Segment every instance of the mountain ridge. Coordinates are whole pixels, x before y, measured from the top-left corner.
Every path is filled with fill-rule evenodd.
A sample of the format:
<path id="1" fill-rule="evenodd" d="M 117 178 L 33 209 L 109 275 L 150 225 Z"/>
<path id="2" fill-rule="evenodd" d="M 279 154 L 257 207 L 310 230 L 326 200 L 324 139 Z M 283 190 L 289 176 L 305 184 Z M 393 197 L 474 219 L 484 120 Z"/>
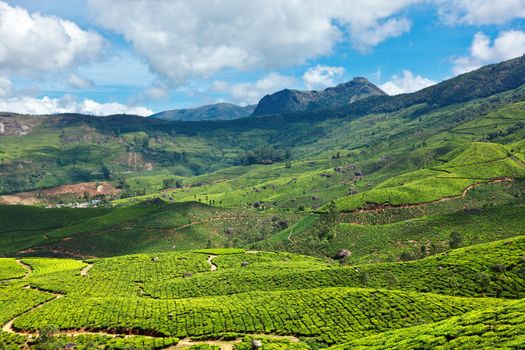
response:
<path id="1" fill-rule="evenodd" d="M 298 112 L 323 109 L 342 106 L 353 103 L 359 100 L 365 99 L 371 96 L 382 96 L 387 94 L 363 77 L 356 77 L 350 81 L 339 84 L 334 87 L 329 87 L 323 90 L 304 91 L 300 90 L 285 89 L 263 97 L 259 102 L 252 115 L 254 116 L 268 114 L 273 114 L 289 112 Z"/>
<path id="2" fill-rule="evenodd" d="M 153 114 L 149 118 L 166 120 L 171 121 L 192 121 L 215 120 L 231 120 L 250 116 L 253 112 L 255 108 L 255 105 L 241 106 L 229 103 L 222 102 L 214 104 L 206 105 L 193 108 L 179 109 L 168 110 Z"/>

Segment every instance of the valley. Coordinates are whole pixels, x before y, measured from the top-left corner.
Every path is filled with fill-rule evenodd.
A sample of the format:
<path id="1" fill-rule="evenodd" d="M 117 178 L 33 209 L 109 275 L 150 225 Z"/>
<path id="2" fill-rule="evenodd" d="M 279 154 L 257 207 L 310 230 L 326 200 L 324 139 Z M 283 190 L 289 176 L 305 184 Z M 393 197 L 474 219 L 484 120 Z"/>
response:
<path id="1" fill-rule="evenodd" d="M 389 96 L 363 77 L 322 91 L 283 90 L 263 98 L 258 106 L 208 105 L 201 109 L 173 110 L 149 118 L 122 114 L 100 117 L 79 114 L 31 115 L 4 113 L 0 116 L 0 349 L 254 349 L 332 349 L 522 348 L 525 338 L 525 129 L 525 55 L 511 60 L 484 67 L 412 93 Z M 179 120 L 189 114 L 192 120 Z"/>

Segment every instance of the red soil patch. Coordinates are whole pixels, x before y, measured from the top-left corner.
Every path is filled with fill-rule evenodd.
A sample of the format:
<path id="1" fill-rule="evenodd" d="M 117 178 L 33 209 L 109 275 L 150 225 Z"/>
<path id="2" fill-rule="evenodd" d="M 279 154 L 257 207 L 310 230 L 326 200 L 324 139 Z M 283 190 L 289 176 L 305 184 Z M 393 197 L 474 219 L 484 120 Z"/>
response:
<path id="1" fill-rule="evenodd" d="M 75 184 L 66 185 L 45 189 L 0 196 L 0 204 L 9 204 L 13 205 L 15 204 L 32 205 L 43 201 L 47 197 L 57 197 L 64 195 L 71 194 L 80 197 L 87 193 L 90 198 L 99 195 L 115 195 L 119 193 L 118 189 L 108 182 L 87 182 Z"/>

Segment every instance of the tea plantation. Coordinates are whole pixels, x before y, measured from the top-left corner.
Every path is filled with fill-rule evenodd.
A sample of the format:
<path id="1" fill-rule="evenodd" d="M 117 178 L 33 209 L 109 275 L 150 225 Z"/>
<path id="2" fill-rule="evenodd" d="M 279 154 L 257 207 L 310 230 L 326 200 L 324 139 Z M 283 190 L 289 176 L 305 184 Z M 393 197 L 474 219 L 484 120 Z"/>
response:
<path id="1" fill-rule="evenodd" d="M 525 236 L 457 249 L 421 260 L 407 263 L 388 263 L 353 266 L 340 266 L 328 260 L 287 253 L 280 253 L 219 249 L 132 255 L 83 261 L 68 259 L 44 258 L 2 259 L 2 294 L 0 319 L 4 325 L 1 339 L 6 344 L 26 342 L 35 347 L 46 331 L 52 333 L 51 341 L 81 345 L 87 340 L 111 348 L 122 348 L 136 344 L 151 348 L 164 348 L 184 338 L 207 339 L 242 338 L 242 335 L 296 336 L 305 349 L 341 344 L 375 344 L 384 332 L 395 332 L 384 336 L 399 342 L 410 327 L 420 327 L 422 334 L 432 331 L 426 341 L 446 328 L 469 327 L 470 323 L 463 325 L 446 320 L 452 317 L 471 321 L 475 315 L 489 319 L 499 310 L 513 310 L 521 306 L 514 299 L 525 297 Z M 440 322 L 435 328 L 423 326 Z M 113 338 L 117 334 L 128 335 L 124 338 Z M 39 332 L 39 337 L 30 336 Z M 240 350 L 242 342 L 236 345 Z"/>
<path id="2" fill-rule="evenodd" d="M 204 350 L 291 349 L 524 349 L 525 335 L 525 56 L 455 77 L 411 94 L 375 96 L 327 109 L 302 110 L 223 121 L 176 122 L 125 115 L 101 117 L 75 114 L 36 116 L 5 113 L 0 116 L 0 349 L 200 349 Z"/>

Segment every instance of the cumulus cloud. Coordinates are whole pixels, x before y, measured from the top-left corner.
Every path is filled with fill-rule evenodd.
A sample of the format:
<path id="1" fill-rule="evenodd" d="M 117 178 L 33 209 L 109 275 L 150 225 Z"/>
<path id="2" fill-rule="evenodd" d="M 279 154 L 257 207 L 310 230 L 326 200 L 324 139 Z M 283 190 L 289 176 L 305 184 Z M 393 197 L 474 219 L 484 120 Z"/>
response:
<path id="1" fill-rule="evenodd" d="M 57 98 L 42 97 L 44 98 L 22 97 L 4 98 L 0 99 L 0 111 L 24 114 L 32 114 L 37 115 L 63 113 L 80 113 L 101 116 L 115 114 L 131 114 L 145 116 L 153 114 L 153 111 L 141 106 L 127 106 L 116 102 L 104 103 L 99 103 L 89 99 L 85 99 L 79 102 L 71 96 L 67 95 L 59 99 Z"/>
<path id="2" fill-rule="evenodd" d="M 436 0 L 440 17 L 450 24 L 469 24 L 474 25 L 497 24 L 501 24 L 517 18 L 525 18 L 525 1 L 521 0 Z"/>
<path id="3" fill-rule="evenodd" d="M 232 84 L 222 81 L 214 81 L 211 91 L 221 93 L 228 93 L 232 98 L 233 102 L 243 105 L 254 104 L 258 102 L 263 96 L 292 86 L 296 84 L 296 79 L 293 77 L 283 75 L 276 73 L 271 73 L 253 83 L 240 83 Z"/>
<path id="4" fill-rule="evenodd" d="M 29 75 L 71 67 L 93 61 L 100 56 L 103 45 L 103 40 L 100 35 L 93 32 L 83 30 L 72 22 L 51 16 L 46 16 L 36 13 L 31 14 L 19 7 L 12 7 L 4 2 L 0 2 L 0 71 L 5 73 Z"/>
<path id="5" fill-rule="evenodd" d="M 398 37 L 411 30 L 411 22 L 406 18 L 393 18 L 385 21 L 385 22 L 369 28 L 358 29 L 354 35 L 354 47 L 355 47 L 362 52 L 367 52 L 372 48 L 388 38 Z"/>
<path id="6" fill-rule="evenodd" d="M 436 84 L 437 82 L 423 77 L 419 75 L 414 75 L 410 70 L 404 70 L 401 75 L 396 75 L 392 76 L 391 80 L 379 86 L 383 91 L 390 95 L 396 95 L 404 93 L 409 93 L 417 91 L 429 86 Z"/>
<path id="7" fill-rule="evenodd" d="M 263 1 L 223 0 L 210 1 L 204 0 L 159 0 L 154 2 L 143 0 L 132 1 L 120 0 L 88 0 L 89 6 L 99 24 L 123 35 L 148 62 L 153 71 L 166 78 L 174 85 L 181 85 L 188 79 L 197 77 L 204 78 L 224 69 L 246 70 L 257 69 L 274 69 L 295 64 L 302 64 L 310 59 L 331 53 L 338 42 L 349 41 L 360 51 L 367 52 L 376 45 L 392 36 L 398 36 L 410 29 L 408 19 L 395 17 L 399 11 L 422 0 L 372 0 L 368 1 L 356 0 L 267 0 Z"/>
<path id="8" fill-rule="evenodd" d="M 342 67 L 326 66 L 322 65 L 318 65 L 310 68 L 303 74 L 303 79 L 305 86 L 308 90 L 316 90 L 323 89 L 327 87 L 335 85 L 334 83 L 334 79 L 341 78 L 346 70 Z"/>
<path id="9" fill-rule="evenodd" d="M 471 71 L 487 64 L 510 59 L 523 55 L 525 52 L 525 32 L 514 30 L 501 32 L 491 45 L 491 40 L 488 36 L 481 32 L 476 33 L 470 48 L 470 55 L 458 58 L 454 61 L 453 74 L 460 74 Z"/>
<path id="10" fill-rule="evenodd" d="M 90 88 L 95 86 L 95 84 L 92 80 L 83 78 L 75 74 L 71 74 L 68 79 L 67 82 L 70 87 L 77 89 L 85 89 Z"/>

